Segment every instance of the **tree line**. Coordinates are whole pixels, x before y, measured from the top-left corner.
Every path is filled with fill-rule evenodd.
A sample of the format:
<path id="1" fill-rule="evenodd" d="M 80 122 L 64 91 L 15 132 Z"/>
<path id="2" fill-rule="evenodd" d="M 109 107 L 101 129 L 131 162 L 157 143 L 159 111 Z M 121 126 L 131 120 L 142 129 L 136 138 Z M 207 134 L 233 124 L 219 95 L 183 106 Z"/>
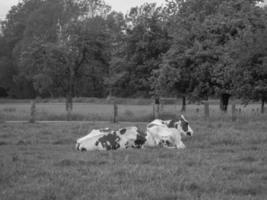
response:
<path id="1" fill-rule="evenodd" d="M 267 8 L 258 6 L 259 0 L 166 0 L 165 6 L 158 6 L 154 3 L 150 4 L 146 3 L 138 7 L 134 7 L 125 15 L 115 11 L 102 0 L 24 0 L 11 8 L 5 20 L 1 22 L 0 47 L 0 95 L 14 98 L 55 97 L 66 97 L 67 107 L 72 108 L 72 97 L 106 97 L 110 96 L 127 97 L 152 97 L 157 99 L 161 97 L 182 97 L 184 106 L 187 99 L 194 100 L 207 100 L 211 97 L 220 97 L 221 109 L 226 111 L 228 103 L 230 97 L 239 98 L 246 102 L 253 100 L 260 100 L 263 112 L 267 94 Z"/>

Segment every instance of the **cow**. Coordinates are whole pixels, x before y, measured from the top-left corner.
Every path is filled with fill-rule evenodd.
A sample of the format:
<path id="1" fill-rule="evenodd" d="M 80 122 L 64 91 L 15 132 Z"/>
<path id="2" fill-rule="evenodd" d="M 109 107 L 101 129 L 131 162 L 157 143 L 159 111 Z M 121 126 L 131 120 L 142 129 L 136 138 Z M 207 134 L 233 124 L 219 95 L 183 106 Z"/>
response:
<path id="1" fill-rule="evenodd" d="M 146 136 L 148 135 L 137 127 L 133 126 L 134 127 L 130 127 L 122 128 L 116 131 L 108 128 L 102 129 L 94 129 L 87 135 L 78 139 L 76 142 L 76 149 L 80 151 L 102 150 L 115 150 L 119 149 L 136 148 L 142 148 L 145 142 L 146 142 Z"/>
<path id="2" fill-rule="evenodd" d="M 156 119 L 151 122 L 147 125 L 147 129 L 152 127 L 155 126 L 161 126 L 171 128 L 175 128 L 181 133 L 185 136 L 192 136 L 194 132 L 193 131 L 191 127 L 190 128 L 189 123 L 182 114 L 179 118 L 177 121 L 173 120 L 164 120 Z"/>
<path id="3" fill-rule="evenodd" d="M 181 115 L 178 121 L 170 120 L 164 120 L 156 119 L 149 123 L 146 128 L 147 130 L 147 138 L 151 138 L 150 139 L 147 143 L 147 145 L 152 146 L 158 146 L 158 145 L 170 148 L 176 148 L 180 149 L 185 148 L 185 146 L 181 139 L 181 134 L 185 135 L 186 136 L 191 136 L 193 135 L 193 131 L 188 122 L 183 115 Z"/>

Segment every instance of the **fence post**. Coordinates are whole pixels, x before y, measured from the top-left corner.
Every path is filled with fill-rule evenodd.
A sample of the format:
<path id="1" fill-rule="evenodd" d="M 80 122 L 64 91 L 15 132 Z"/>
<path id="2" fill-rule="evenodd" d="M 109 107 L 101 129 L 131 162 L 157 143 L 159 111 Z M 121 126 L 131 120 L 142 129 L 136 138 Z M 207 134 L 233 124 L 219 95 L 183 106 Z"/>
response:
<path id="1" fill-rule="evenodd" d="M 155 101 L 153 105 L 153 115 L 154 119 L 155 119 L 159 118 L 160 104 L 159 98 L 155 98 Z"/>
<path id="2" fill-rule="evenodd" d="M 68 105 L 67 108 L 67 121 L 71 121 L 71 114 L 72 110 L 70 105 Z"/>
<path id="3" fill-rule="evenodd" d="M 30 123 L 35 123 L 35 119 L 36 109 L 36 100 L 35 99 L 31 101 L 30 117 L 30 118 L 29 122 L 30 120 Z"/>
<path id="4" fill-rule="evenodd" d="M 208 119 L 209 119 L 210 115 L 209 108 L 209 103 L 210 102 L 206 101 L 204 103 L 204 110 L 205 118 Z"/>
<path id="5" fill-rule="evenodd" d="M 234 103 L 232 103 L 232 121 L 236 121 L 236 104 Z"/>
<path id="6" fill-rule="evenodd" d="M 164 111 L 164 106 L 163 102 L 161 102 L 160 107 L 160 111 L 164 112 L 162 111 Z"/>
<path id="7" fill-rule="evenodd" d="M 117 123 L 118 121 L 118 104 L 117 106 L 116 102 L 114 102 L 114 112 L 113 123 Z"/>
<path id="8" fill-rule="evenodd" d="M 265 112 L 265 100 L 262 96 L 261 105 L 261 114 L 264 114 Z"/>
<path id="9" fill-rule="evenodd" d="M 186 112 L 186 98 L 184 95 L 182 98 L 182 105 L 181 112 L 184 113 Z"/>

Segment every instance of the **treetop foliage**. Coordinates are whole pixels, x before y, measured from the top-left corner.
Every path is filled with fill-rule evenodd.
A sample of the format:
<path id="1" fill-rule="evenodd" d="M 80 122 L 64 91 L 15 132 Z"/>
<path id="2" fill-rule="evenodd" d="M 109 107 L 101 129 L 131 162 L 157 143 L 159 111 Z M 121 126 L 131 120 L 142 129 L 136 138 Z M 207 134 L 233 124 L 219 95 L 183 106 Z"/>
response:
<path id="1" fill-rule="evenodd" d="M 267 42 L 266 38 L 267 14 L 266 9 L 258 6 L 259 0 L 166 0 L 166 6 L 159 7 L 154 3 L 132 8 L 126 15 L 115 11 L 102 0 L 24 0 L 10 9 L 5 21 L 2 22 L 2 34 L 0 38 L 0 87 L 5 89 L 10 96 L 18 98 L 30 98 L 36 96 L 52 97 L 71 96 L 92 96 L 96 97 L 119 96 L 125 97 L 178 96 L 187 97 L 191 99 L 207 99 L 212 96 L 231 96 L 244 99 L 246 101 L 253 99 L 266 99 L 267 87 Z"/>

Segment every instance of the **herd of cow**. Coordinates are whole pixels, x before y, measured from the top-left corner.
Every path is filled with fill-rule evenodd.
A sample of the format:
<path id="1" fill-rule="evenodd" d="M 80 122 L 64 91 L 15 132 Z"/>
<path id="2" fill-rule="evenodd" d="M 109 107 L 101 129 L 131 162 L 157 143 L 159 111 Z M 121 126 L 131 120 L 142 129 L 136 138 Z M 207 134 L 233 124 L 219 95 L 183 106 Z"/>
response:
<path id="1" fill-rule="evenodd" d="M 154 147 L 157 146 L 169 148 L 176 148 L 178 149 L 185 148 L 185 146 L 181 139 L 182 135 L 187 136 L 193 136 L 193 131 L 188 122 L 182 114 L 177 121 L 173 120 L 162 120 L 156 119 L 151 122 L 146 126 L 146 130 L 144 131 L 137 127 L 136 126 L 121 128 L 118 130 L 113 130 L 109 128 L 99 129 L 94 129 L 89 132 L 86 136 L 79 138 L 76 142 L 76 149 L 80 151 L 103 150 L 112 150 L 132 148 Z"/>

